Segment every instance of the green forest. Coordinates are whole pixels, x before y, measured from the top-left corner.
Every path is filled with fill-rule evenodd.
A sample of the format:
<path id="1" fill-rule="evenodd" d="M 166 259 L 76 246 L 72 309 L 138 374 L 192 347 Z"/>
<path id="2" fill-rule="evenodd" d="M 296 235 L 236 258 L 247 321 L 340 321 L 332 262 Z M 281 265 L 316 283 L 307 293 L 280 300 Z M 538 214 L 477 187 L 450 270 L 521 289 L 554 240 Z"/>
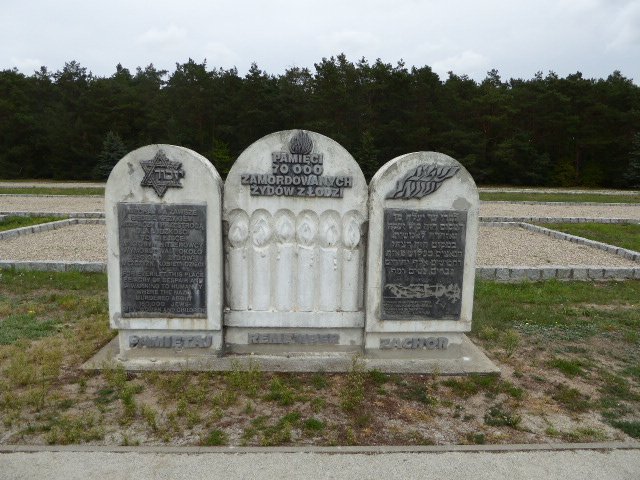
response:
<path id="1" fill-rule="evenodd" d="M 177 66 L 173 72 L 157 69 L 152 65 L 131 71 L 118 65 L 110 77 L 97 77 L 76 61 L 67 62 L 61 71 L 51 72 L 45 66 L 30 76 L 13 69 L 0 71 L 0 178 L 81 179 L 105 179 L 112 164 L 126 152 L 150 143 L 167 143 L 188 147 L 210 159 L 223 176 L 242 150 L 267 133 L 287 129 L 307 129 L 329 136 L 343 145 L 356 159 L 369 179 L 382 164 L 399 155 L 420 150 L 441 151 L 463 163 L 479 184 L 549 186 L 640 187 L 640 88 L 617 70 L 605 79 L 588 79 L 579 72 L 562 78 L 553 72 L 536 74 L 533 78 L 503 80 L 495 69 L 480 82 L 451 72 L 443 80 L 427 66 L 418 68 L 363 59 L 353 62 L 340 55 L 323 59 L 311 69 L 293 67 L 275 76 L 253 64 L 244 77 L 235 69 L 220 69 L 190 60 Z"/>

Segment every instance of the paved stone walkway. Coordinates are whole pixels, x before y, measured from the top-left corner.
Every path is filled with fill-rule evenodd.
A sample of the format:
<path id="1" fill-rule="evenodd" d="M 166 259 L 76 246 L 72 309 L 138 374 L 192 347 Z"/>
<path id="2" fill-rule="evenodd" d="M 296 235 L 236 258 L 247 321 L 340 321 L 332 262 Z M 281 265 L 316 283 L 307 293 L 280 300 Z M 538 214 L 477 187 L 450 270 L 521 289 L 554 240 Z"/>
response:
<path id="1" fill-rule="evenodd" d="M 243 480 L 248 479 L 359 479 L 409 480 L 414 479 L 460 480 L 472 478 L 476 480 L 527 479 L 564 480 L 605 479 L 616 480 L 638 480 L 640 476 L 640 449 L 627 450 L 593 450 L 469 452 L 465 451 L 366 454 L 362 453 L 327 454 L 323 453 L 282 453 L 270 451 L 265 453 L 118 453 L 105 451 L 83 452 L 67 452 L 8 453 L 0 454 L 0 478 L 11 479 L 83 480 L 88 479 L 112 480 L 127 479 L 145 480 L 180 479 L 188 480 L 205 479 Z"/>

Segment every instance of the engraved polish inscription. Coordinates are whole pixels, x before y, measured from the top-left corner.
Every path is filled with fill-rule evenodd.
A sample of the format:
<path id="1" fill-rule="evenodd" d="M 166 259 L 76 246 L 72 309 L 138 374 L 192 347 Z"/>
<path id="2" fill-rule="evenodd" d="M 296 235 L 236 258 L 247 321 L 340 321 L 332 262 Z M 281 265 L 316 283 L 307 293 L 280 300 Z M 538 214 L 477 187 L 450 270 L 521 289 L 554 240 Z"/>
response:
<path id="1" fill-rule="evenodd" d="M 465 211 L 421 210 L 401 209 L 384 209 L 382 284 L 382 320 L 405 320 L 428 319 L 457 320 L 460 316 L 467 215 Z"/>
<path id="2" fill-rule="evenodd" d="M 289 145 L 289 152 L 272 152 L 271 173 L 247 173 L 241 174 L 241 184 L 249 186 L 251 196 L 282 196 L 342 198 L 344 194 L 344 189 L 353 187 L 353 176 L 330 176 L 324 175 L 324 161 L 322 153 L 312 153 L 313 141 L 305 131 L 298 131 L 291 139 Z"/>
<path id="3" fill-rule="evenodd" d="M 206 317 L 206 206 L 177 204 L 146 204 L 118 203 L 118 214 L 121 284 L 122 317 L 172 316 L 179 317 Z"/>

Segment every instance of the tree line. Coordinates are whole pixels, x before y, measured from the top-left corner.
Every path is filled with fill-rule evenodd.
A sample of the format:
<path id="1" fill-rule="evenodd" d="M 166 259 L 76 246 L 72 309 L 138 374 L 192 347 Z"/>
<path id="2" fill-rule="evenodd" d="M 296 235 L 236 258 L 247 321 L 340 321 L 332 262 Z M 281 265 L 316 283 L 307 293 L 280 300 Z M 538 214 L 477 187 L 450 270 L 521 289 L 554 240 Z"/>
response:
<path id="1" fill-rule="evenodd" d="M 423 150 L 439 151 L 452 156 L 465 165 L 479 184 L 633 187 L 640 183 L 640 88 L 617 70 L 605 79 L 587 79 L 579 72 L 563 78 L 554 73 L 537 73 L 533 78 L 503 80 L 495 69 L 480 82 L 452 72 L 443 80 L 428 67 L 410 67 L 363 59 L 353 63 L 342 55 L 323 59 L 312 69 L 293 67 L 278 75 L 269 74 L 253 64 L 244 77 L 235 69 L 212 68 L 190 59 L 169 72 L 150 65 L 132 72 L 119 64 L 111 77 L 97 77 L 76 61 L 67 62 L 61 71 L 51 72 L 45 67 L 28 76 L 15 69 L 0 71 L 0 178 L 103 179 L 115 159 L 130 150 L 151 143 L 167 143 L 188 147 L 209 158 L 224 176 L 241 151 L 265 134 L 284 129 L 308 129 L 338 140 L 356 159 L 369 179 L 384 162 L 404 153 Z"/>

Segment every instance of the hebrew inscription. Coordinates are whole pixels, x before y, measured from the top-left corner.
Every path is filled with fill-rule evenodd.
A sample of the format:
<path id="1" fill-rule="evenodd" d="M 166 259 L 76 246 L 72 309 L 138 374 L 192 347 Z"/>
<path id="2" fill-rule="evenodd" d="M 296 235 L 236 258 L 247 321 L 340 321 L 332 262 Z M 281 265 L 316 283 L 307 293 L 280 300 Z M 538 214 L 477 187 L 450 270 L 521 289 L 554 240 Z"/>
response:
<path id="1" fill-rule="evenodd" d="M 396 209 L 384 209 L 382 276 L 382 320 L 438 319 L 455 320 L 460 318 L 467 215 L 467 211 L 451 211 Z"/>
<path id="2" fill-rule="evenodd" d="M 292 138 L 289 144 L 289 152 L 272 152 L 271 173 L 247 173 L 241 174 L 241 184 L 249 186 L 251 196 L 285 196 L 343 198 L 344 190 L 353 186 L 353 176 L 323 176 L 324 168 L 322 153 L 312 153 L 313 142 L 308 134 L 300 130 Z"/>
<path id="3" fill-rule="evenodd" d="M 183 317 L 206 317 L 206 206 L 200 205 L 166 204 L 144 204 L 118 203 L 118 212 L 122 311 L 122 317 L 147 317 L 155 315 Z"/>

